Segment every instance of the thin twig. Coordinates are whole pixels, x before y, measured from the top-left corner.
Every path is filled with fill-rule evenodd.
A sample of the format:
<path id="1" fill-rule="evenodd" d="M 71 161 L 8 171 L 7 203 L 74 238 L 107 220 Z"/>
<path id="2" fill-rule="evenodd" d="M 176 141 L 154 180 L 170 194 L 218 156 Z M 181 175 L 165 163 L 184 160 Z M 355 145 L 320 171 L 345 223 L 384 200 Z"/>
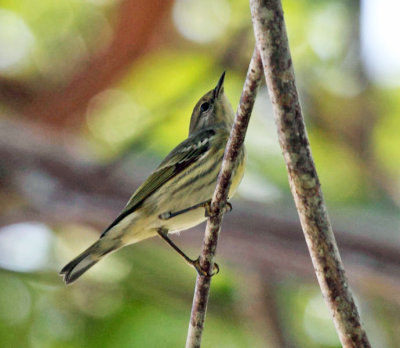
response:
<path id="1" fill-rule="evenodd" d="M 243 144 L 248 124 L 262 75 L 262 68 L 260 56 L 257 50 L 255 49 L 250 63 L 234 124 L 226 148 L 221 170 L 219 174 L 216 188 L 212 200 L 210 217 L 208 220 L 202 247 L 200 258 L 200 267 L 210 275 L 214 265 L 213 259 L 215 255 L 223 214 L 223 207 L 226 202 L 230 186 L 233 166 L 237 158 Z M 197 277 L 186 344 L 186 348 L 191 348 L 200 347 L 208 301 L 211 281 L 211 277 L 200 275 Z"/>
<path id="2" fill-rule="evenodd" d="M 371 347 L 361 323 L 357 308 L 347 282 L 344 270 L 328 216 L 316 170 L 311 153 L 295 83 L 295 79 L 285 26 L 282 8 L 280 0 L 250 0 L 253 23 L 257 46 L 260 52 L 269 93 L 272 102 L 280 142 L 289 175 L 289 181 L 313 264 L 324 297 L 331 311 L 338 335 L 343 347 Z"/>

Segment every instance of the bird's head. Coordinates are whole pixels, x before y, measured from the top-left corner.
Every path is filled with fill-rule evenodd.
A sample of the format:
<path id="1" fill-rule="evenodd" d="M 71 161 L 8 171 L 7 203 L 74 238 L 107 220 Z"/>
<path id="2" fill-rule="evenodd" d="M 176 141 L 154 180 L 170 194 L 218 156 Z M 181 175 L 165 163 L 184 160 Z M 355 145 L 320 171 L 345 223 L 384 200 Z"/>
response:
<path id="1" fill-rule="evenodd" d="M 202 129 L 214 126 L 220 126 L 225 127 L 229 130 L 231 129 L 234 119 L 234 113 L 232 107 L 224 93 L 224 85 L 225 71 L 221 76 L 215 88 L 205 94 L 197 103 L 193 110 L 190 123 L 189 134 L 190 135 Z"/>

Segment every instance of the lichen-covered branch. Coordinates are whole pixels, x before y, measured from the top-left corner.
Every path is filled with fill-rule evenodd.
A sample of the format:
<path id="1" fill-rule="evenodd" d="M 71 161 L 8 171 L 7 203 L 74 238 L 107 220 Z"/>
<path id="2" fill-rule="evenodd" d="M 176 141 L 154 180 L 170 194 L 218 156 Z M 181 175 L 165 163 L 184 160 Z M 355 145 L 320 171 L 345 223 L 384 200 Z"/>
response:
<path id="1" fill-rule="evenodd" d="M 223 214 L 223 208 L 226 202 L 230 186 L 233 166 L 237 158 L 244 141 L 245 135 L 262 75 L 262 68 L 260 56 L 257 50 L 255 49 L 250 63 L 235 120 L 226 148 L 224 157 L 216 188 L 212 200 L 210 217 L 208 220 L 200 258 L 200 266 L 207 274 L 211 274 L 214 266 L 214 260 Z M 211 276 L 198 275 L 194 295 L 186 345 L 186 348 L 191 348 L 200 347 L 208 301 L 211 281 Z"/>
<path id="2" fill-rule="evenodd" d="M 298 96 L 285 26 L 282 8 L 280 0 L 250 0 L 251 11 L 257 46 L 260 52 L 269 93 L 272 103 L 277 126 L 280 145 L 282 149 L 289 176 L 289 181 L 313 264 L 324 297 L 331 311 L 338 335 L 343 347 L 370 347 L 367 336 L 361 324 L 359 314 L 349 287 L 347 281 L 325 205 L 319 181 L 311 153 Z"/>

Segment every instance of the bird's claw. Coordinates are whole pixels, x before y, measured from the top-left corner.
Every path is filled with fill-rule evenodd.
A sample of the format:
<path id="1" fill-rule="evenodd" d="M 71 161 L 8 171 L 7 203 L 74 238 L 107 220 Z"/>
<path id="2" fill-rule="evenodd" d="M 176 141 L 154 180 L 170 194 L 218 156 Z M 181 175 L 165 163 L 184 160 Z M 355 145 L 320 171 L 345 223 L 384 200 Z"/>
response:
<path id="1" fill-rule="evenodd" d="M 205 217 L 207 218 L 211 217 L 211 202 L 206 202 L 204 207 L 205 209 Z M 225 205 L 223 210 L 224 214 L 227 213 L 231 212 L 233 208 L 232 209 L 232 205 L 228 200 Z"/>
<path id="2" fill-rule="evenodd" d="M 214 263 L 213 270 L 211 273 L 206 272 L 201 266 L 200 263 L 200 255 L 196 260 L 192 260 L 190 263 L 191 266 L 194 267 L 197 272 L 200 276 L 211 277 L 219 273 L 220 269 L 218 264 L 216 263 Z"/>
<path id="3" fill-rule="evenodd" d="M 207 218 L 211 217 L 211 202 L 206 202 L 204 207 L 205 209 L 205 217 Z"/>

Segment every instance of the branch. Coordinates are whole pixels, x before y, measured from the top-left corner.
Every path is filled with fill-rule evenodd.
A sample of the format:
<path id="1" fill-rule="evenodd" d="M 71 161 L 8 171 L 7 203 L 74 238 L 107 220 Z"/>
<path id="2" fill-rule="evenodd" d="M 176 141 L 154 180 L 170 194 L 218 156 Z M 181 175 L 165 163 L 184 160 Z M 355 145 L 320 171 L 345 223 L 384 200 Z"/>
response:
<path id="1" fill-rule="evenodd" d="M 289 175 L 289 182 L 298 212 L 309 251 L 323 295 L 330 309 L 341 342 L 344 347 L 370 347 L 369 341 L 361 324 L 359 315 L 346 279 L 345 273 L 327 213 L 318 177 L 311 153 L 297 92 L 281 3 L 279 0 L 250 0 L 253 23 L 257 46 L 260 52 L 269 93 L 272 103 L 280 142 Z"/>
<path id="2" fill-rule="evenodd" d="M 262 75 L 262 71 L 261 60 L 258 51 L 255 49 L 249 66 L 241 98 L 236 115 L 235 122 L 230 137 L 226 146 L 224 157 L 216 188 L 212 199 L 211 208 L 211 215 L 208 220 L 202 247 L 200 258 L 200 266 L 207 274 L 211 274 L 214 264 L 213 259 L 215 255 L 223 214 L 223 207 L 225 206 L 230 186 L 233 166 L 238 156 L 240 150 L 243 144 L 247 128 Z M 194 295 L 186 345 L 186 348 L 200 347 L 208 301 L 211 281 L 211 276 L 198 275 Z"/>

